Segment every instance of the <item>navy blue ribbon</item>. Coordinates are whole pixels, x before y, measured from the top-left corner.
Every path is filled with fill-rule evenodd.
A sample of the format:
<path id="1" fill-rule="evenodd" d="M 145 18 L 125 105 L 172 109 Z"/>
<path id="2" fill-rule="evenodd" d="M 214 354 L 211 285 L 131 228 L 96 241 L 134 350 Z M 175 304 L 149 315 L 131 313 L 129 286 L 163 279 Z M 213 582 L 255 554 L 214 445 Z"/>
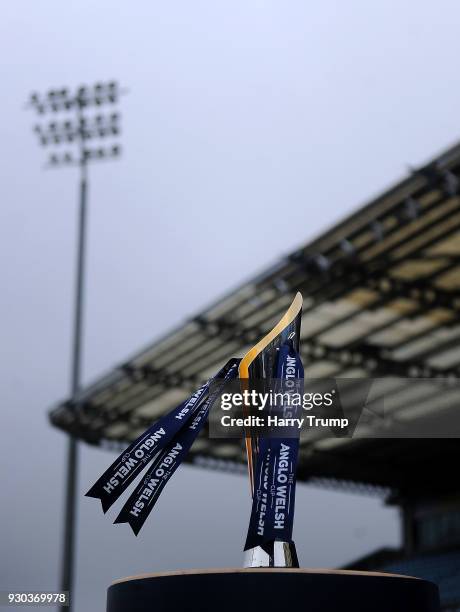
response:
<path id="1" fill-rule="evenodd" d="M 245 547 L 245 551 L 258 545 L 269 550 L 269 543 L 276 541 L 290 542 L 292 538 L 295 500 L 296 472 L 299 443 L 299 438 L 291 431 L 290 437 L 262 437 L 259 442 L 259 451 L 256 466 L 253 501 L 249 527 Z M 288 342 L 280 347 L 276 366 L 277 392 L 286 393 L 302 393 L 299 383 L 303 378 L 303 367 L 299 355 Z M 298 407 L 287 402 L 280 408 L 276 407 L 276 413 L 279 418 L 297 418 Z"/>
<path id="2" fill-rule="evenodd" d="M 86 494 L 86 496 L 100 499 L 104 514 L 128 487 L 138 474 L 142 472 L 145 468 L 159 452 L 166 448 L 176 435 L 190 420 L 197 412 L 203 404 L 208 393 L 210 384 L 216 379 L 225 377 L 229 370 L 235 370 L 235 362 L 240 360 L 232 359 L 218 372 L 216 376 L 210 379 L 203 385 L 189 398 L 169 413 L 160 419 L 135 440 L 130 445 L 110 466 Z"/>
<path id="3" fill-rule="evenodd" d="M 239 359 L 232 359 L 227 366 L 231 364 L 224 376 L 220 385 L 216 385 L 212 392 L 195 413 L 190 421 L 157 456 L 145 477 L 130 497 L 114 522 L 119 523 L 129 523 L 133 531 L 137 535 L 157 501 L 168 481 L 185 458 L 193 443 L 205 424 L 212 405 L 226 382 L 237 377 L 238 371 Z"/>

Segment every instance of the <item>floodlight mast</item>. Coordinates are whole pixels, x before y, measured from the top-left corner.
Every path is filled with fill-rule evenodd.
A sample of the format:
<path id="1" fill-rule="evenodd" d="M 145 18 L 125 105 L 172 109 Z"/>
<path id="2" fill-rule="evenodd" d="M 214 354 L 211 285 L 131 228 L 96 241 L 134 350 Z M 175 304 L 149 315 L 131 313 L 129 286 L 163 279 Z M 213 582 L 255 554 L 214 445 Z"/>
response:
<path id="1" fill-rule="evenodd" d="M 97 112 L 98 107 L 108 104 L 115 106 L 123 92 L 115 81 L 107 83 L 98 83 L 91 87 L 81 86 L 72 93 L 66 88 L 50 91 L 44 95 L 32 93 L 29 105 L 40 115 L 50 113 L 65 113 L 65 119 L 61 121 L 51 121 L 47 126 L 35 125 L 34 130 L 43 146 L 56 146 L 57 150 L 49 156 L 48 167 L 78 166 L 80 171 L 77 241 L 75 298 L 71 366 L 71 397 L 76 398 L 81 385 L 84 293 L 85 285 L 88 176 L 88 164 L 93 161 L 99 161 L 118 158 L 121 152 L 120 145 L 112 141 L 120 135 L 120 115 L 116 112 L 104 115 Z M 71 593 L 74 581 L 76 518 L 76 503 L 78 472 L 78 447 L 76 437 L 69 435 L 67 454 L 65 508 L 61 576 L 61 590 Z M 109 139 L 113 142 L 108 146 L 102 147 L 91 146 L 91 142 L 98 139 Z M 70 605 L 61 607 L 62 612 L 70 611 L 73 606 L 70 596 Z M 71 148 L 63 153 L 59 151 L 65 142 Z"/>

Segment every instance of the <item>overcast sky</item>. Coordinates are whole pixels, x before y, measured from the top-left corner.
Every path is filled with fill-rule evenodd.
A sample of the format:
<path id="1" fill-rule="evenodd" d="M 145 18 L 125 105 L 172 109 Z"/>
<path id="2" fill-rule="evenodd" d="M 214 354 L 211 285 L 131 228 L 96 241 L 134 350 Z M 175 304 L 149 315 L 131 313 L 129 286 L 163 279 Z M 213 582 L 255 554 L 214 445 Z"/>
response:
<path id="1" fill-rule="evenodd" d="M 91 167 L 84 376 L 86 383 L 194 313 L 227 290 L 316 235 L 407 173 L 407 166 L 420 164 L 460 138 L 458 65 L 460 4 L 455 1 L 392 0 L 278 1 L 262 0 L 139 2 L 18 0 L 3 3 L 0 15 L 0 56 L 2 79 L 0 248 L 2 277 L 1 322 L 2 458 L 1 588 L 57 589 L 62 512 L 65 437 L 48 426 L 46 409 L 68 393 L 78 177 L 74 169 L 43 171 L 46 152 L 38 147 L 31 130 L 35 119 L 23 106 L 30 92 L 117 78 L 130 92 L 123 98 L 123 160 Z M 104 609 L 105 587 L 118 576 L 154 570 L 240 565 L 250 506 L 246 479 L 184 467 L 175 477 L 137 540 L 126 526 L 114 526 L 101 514 L 98 502 L 80 497 L 76 602 L 78 612 Z M 379 500 L 300 486 L 296 512 L 295 537 L 303 566 L 338 566 L 381 545 L 398 544 L 397 511 L 383 508 Z M 82 494 L 113 459 L 109 452 L 83 447 L 80 484 Z"/>

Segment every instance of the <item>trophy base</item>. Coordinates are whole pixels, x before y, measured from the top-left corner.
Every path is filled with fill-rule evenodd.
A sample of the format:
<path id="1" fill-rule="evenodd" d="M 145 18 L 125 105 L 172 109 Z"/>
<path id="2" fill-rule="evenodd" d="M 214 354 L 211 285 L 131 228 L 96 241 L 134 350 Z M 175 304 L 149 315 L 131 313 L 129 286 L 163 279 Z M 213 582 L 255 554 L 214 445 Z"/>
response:
<path id="1" fill-rule="evenodd" d="M 439 612 L 439 601 L 438 588 L 431 582 L 409 577 L 390 574 L 337 570 L 284 569 L 226 569 L 192 570 L 136 576 L 119 580 L 109 586 L 107 600 L 107 612 L 170 612 L 174 610 L 186 610 L 192 612 L 226 612 L 262 610 L 266 612 L 278 612 L 288 607 L 317 612 L 347 611 L 364 612 Z"/>
<path id="2" fill-rule="evenodd" d="M 267 550 L 259 546 L 250 549 L 245 551 L 244 566 L 246 568 L 268 567 L 281 568 L 299 568 L 298 559 L 294 542 L 289 542 L 273 541 L 268 546 Z"/>

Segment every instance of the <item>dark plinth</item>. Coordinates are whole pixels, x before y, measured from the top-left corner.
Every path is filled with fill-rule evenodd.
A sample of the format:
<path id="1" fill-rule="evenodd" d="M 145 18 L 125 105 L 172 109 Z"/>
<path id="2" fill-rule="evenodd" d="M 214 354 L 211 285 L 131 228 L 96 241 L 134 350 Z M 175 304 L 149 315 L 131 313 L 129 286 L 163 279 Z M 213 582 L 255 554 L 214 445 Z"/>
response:
<path id="1" fill-rule="evenodd" d="M 108 588 L 107 612 L 172 612 L 176 611 L 205 612 L 240 612 L 244 611 L 259 612 L 307 611 L 312 612 L 352 611 L 357 612 L 439 612 L 438 588 L 432 583 L 414 578 L 390 574 L 333 570 L 283 569 L 216 569 L 212 570 L 195 570 L 136 576 L 117 581 Z"/>

